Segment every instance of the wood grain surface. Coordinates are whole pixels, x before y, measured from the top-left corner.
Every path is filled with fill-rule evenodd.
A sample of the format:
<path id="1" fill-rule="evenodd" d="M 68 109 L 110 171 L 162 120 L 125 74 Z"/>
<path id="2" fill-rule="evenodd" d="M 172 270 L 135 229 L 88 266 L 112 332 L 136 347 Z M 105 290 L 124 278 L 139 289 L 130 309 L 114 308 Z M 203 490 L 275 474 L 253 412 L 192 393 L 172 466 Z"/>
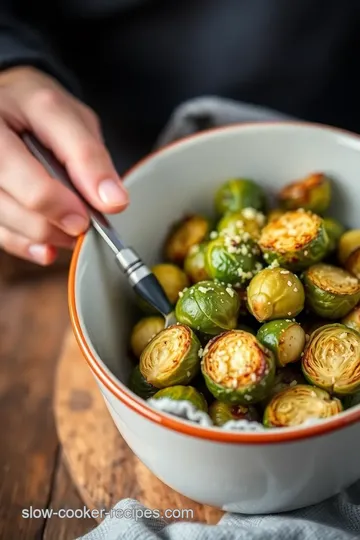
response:
<path id="1" fill-rule="evenodd" d="M 55 413 L 59 437 L 70 473 L 87 506 L 97 510 L 110 508 L 122 498 L 135 498 L 149 508 L 161 510 L 169 509 L 192 510 L 187 519 L 209 523 L 217 523 L 222 514 L 219 510 L 198 504 L 177 493 L 157 479 L 136 457 L 119 434 L 112 420 L 88 365 L 82 357 L 71 330 L 67 335 L 57 374 L 55 386 Z"/>

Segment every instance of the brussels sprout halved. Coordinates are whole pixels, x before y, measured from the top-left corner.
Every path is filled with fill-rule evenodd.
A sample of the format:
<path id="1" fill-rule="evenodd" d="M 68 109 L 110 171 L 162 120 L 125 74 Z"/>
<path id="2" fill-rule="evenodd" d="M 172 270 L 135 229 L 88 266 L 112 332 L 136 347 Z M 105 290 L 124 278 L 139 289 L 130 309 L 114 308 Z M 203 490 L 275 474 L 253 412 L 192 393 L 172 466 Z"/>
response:
<path id="1" fill-rule="evenodd" d="M 258 272 L 262 269 L 260 251 L 256 243 L 250 239 L 248 233 L 244 233 L 236 236 L 230 236 L 226 235 L 218 238 L 210 242 L 207 247 L 205 255 L 205 267 L 210 278 L 241 287 L 246 283 Z"/>
<path id="2" fill-rule="evenodd" d="M 274 268 L 266 268 L 258 273 L 251 281 L 247 289 L 247 300 L 249 310 L 252 314 L 259 322 L 263 322 L 277 319 L 292 318 L 297 316 L 304 308 L 305 296 L 303 285 L 298 277 L 290 271 L 280 267 Z"/>
<path id="3" fill-rule="evenodd" d="M 142 353 L 140 359 L 140 369 L 141 373 L 147 382 L 160 389 L 165 387 L 178 385 L 187 384 L 194 378 L 199 371 L 200 365 L 200 355 L 201 345 L 195 333 L 187 325 L 176 324 L 165 329 L 155 336 Z"/>
<path id="4" fill-rule="evenodd" d="M 226 234 L 231 236 L 235 236 L 247 232 L 252 238 L 256 240 L 259 238 L 262 227 L 265 225 L 265 215 L 262 213 L 252 208 L 245 208 L 238 212 L 226 214 L 220 221 L 218 224 L 217 229 L 220 235 Z"/>
<path id="5" fill-rule="evenodd" d="M 173 264 L 163 263 L 165 264 L 159 264 L 152 267 L 152 272 L 158 280 L 162 286 L 169 300 L 174 305 L 178 299 L 179 293 L 181 291 L 185 288 L 189 286 L 189 281 L 186 274 L 180 268 Z"/>
<path id="6" fill-rule="evenodd" d="M 348 327 L 353 329 L 359 332 L 360 334 L 360 305 L 358 305 L 341 320 L 341 323 Z"/>
<path id="7" fill-rule="evenodd" d="M 132 351 L 138 360 L 142 352 L 146 346 L 160 331 L 164 329 L 165 325 L 165 321 L 163 317 L 157 316 L 149 316 L 151 317 L 146 317 L 137 322 L 132 331 L 131 336 L 130 343 Z"/>
<path id="8" fill-rule="evenodd" d="M 166 240 L 164 249 L 166 259 L 176 264 L 182 265 L 190 249 L 194 245 L 199 244 L 205 240 L 210 232 L 210 223 L 208 219 L 200 215 L 193 215 L 185 218 L 176 223 L 175 223 Z"/>
<path id="9" fill-rule="evenodd" d="M 262 325 L 257 334 L 257 338 L 262 344 L 273 352 L 278 366 L 283 367 L 288 364 L 298 361 L 304 349 L 306 342 L 305 330 L 294 320 L 286 319 L 281 320 L 273 320 Z"/>
<path id="10" fill-rule="evenodd" d="M 132 371 L 130 376 L 129 385 L 129 389 L 137 395 L 142 398 L 146 400 L 155 395 L 158 390 L 159 389 L 146 381 L 140 370 L 139 365 L 137 365 Z"/>
<path id="11" fill-rule="evenodd" d="M 354 393 L 360 390 L 360 334 L 356 331 L 342 324 L 334 323 L 322 327 L 314 331 L 311 335 L 304 352 L 302 359 L 302 370 L 305 377 L 310 383 L 331 393 L 340 396 Z"/>
<path id="12" fill-rule="evenodd" d="M 266 406 L 276 394 L 288 388 L 293 387 L 297 385 L 306 384 L 306 380 L 298 366 L 292 365 L 287 365 L 283 368 L 277 369 L 274 382 L 269 393 L 265 399 L 261 403 L 261 407 L 264 409 Z"/>
<path id="13" fill-rule="evenodd" d="M 160 399 L 167 398 L 176 401 L 187 401 L 194 405 L 198 409 L 207 413 L 208 407 L 205 397 L 197 390 L 191 386 L 176 385 L 162 389 L 158 391 L 152 397 L 152 399 Z"/>
<path id="14" fill-rule="evenodd" d="M 248 179 L 230 179 L 220 186 L 215 195 L 215 208 L 218 214 L 222 215 L 229 212 L 237 212 L 245 208 L 252 208 L 259 211 L 263 211 L 266 207 L 266 197 L 263 189 L 256 183 L 252 180 Z"/>
<path id="15" fill-rule="evenodd" d="M 351 229 L 353 230 L 346 231 L 340 238 L 338 245 L 338 257 L 340 264 L 350 272 L 360 279 L 360 229 Z"/>
<path id="16" fill-rule="evenodd" d="M 223 285 L 214 281 L 203 281 L 192 286 L 182 293 L 176 305 L 176 318 L 181 323 L 187 325 L 197 331 L 207 334 L 216 335 L 222 332 L 236 327 L 237 323 L 237 318 L 240 306 L 239 298 L 235 291 L 229 286 Z"/>
<path id="17" fill-rule="evenodd" d="M 339 241 L 345 230 L 345 227 L 338 221 L 330 217 L 326 217 L 323 219 L 326 232 L 328 236 L 329 242 L 328 249 L 328 253 L 332 253 L 337 249 Z"/>
<path id="18" fill-rule="evenodd" d="M 267 406 L 264 413 L 263 424 L 267 427 L 273 428 L 299 426 L 307 421 L 318 419 L 324 419 L 338 414 L 344 410 L 340 400 L 336 398 L 332 398 L 325 390 L 308 385 L 300 385 L 289 387 L 275 395 Z"/>
<path id="19" fill-rule="evenodd" d="M 231 330 L 212 339 L 206 346 L 203 353 L 201 364 L 201 370 L 208 388 L 215 398 L 223 402 L 236 405 L 249 405 L 260 401 L 265 398 L 273 383 L 275 375 L 275 360 L 271 351 L 262 346 L 252 334 L 242 330 Z"/>
<path id="20" fill-rule="evenodd" d="M 320 261 L 327 253 L 329 241 L 322 218 L 313 213 L 300 209 L 293 211 L 287 212 L 280 217 L 268 223 L 262 230 L 259 242 L 259 246 L 263 254 L 265 260 L 270 264 L 275 262 L 281 266 L 295 272 L 306 268 Z"/>
<path id="21" fill-rule="evenodd" d="M 209 408 L 209 415 L 213 422 L 216 426 L 220 427 L 224 425 L 230 421 L 246 420 L 250 422 L 259 422 L 260 418 L 258 413 L 254 406 L 235 405 L 227 404 L 223 402 L 216 400 L 211 405 Z"/>
<path id="22" fill-rule="evenodd" d="M 207 242 L 203 242 L 203 243 L 192 246 L 189 251 L 184 262 L 184 270 L 190 280 L 192 284 L 202 281 L 208 280 L 209 278 L 205 268 L 205 254 L 207 246 Z"/>
<path id="23" fill-rule="evenodd" d="M 279 195 L 280 205 L 288 210 L 293 210 L 301 208 L 312 211 L 317 214 L 322 214 L 328 209 L 331 199 L 331 183 L 329 178 L 323 173 L 313 173 L 302 179 L 291 183 L 285 186 L 281 191 Z"/>
<path id="24" fill-rule="evenodd" d="M 308 268 L 303 275 L 303 280 L 305 291 L 307 307 L 311 309 L 318 316 L 332 320 L 340 319 L 346 315 L 356 306 L 360 299 L 360 283 L 357 278 L 341 268 L 329 264 L 319 263 Z"/>

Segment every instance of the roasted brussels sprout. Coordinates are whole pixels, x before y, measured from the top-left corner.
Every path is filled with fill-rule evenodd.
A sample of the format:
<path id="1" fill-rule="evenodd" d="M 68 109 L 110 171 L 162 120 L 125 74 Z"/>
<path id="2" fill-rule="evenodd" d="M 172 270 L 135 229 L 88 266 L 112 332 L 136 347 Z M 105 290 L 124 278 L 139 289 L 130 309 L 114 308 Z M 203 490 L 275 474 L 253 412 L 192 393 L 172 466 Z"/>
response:
<path id="1" fill-rule="evenodd" d="M 308 385 L 302 385 L 300 384 L 286 389 L 276 394 L 269 403 L 266 408 L 264 414 L 263 422 L 266 427 L 285 427 L 298 426 L 308 421 L 327 418 L 338 414 L 344 410 L 340 400 L 336 398 L 332 398 L 325 390 Z"/>
<path id="2" fill-rule="evenodd" d="M 308 210 L 320 215 L 326 211 L 329 206 L 331 199 L 331 183 L 328 177 L 321 173 L 312 173 L 305 178 L 291 183 L 285 186 L 281 191 L 279 195 L 280 205 L 287 210 L 293 210 L 301 208 Z"/>
<path id="3" fill-rule="evenodd" d="M 232 288 L 214 281 L 203 281 L 192 286 L 182 293 L 176 305 L 176 317 L 179 322 L 205 334 L 215 335 L 225 331 L 236 327 L 238 314 L 240 305 L 239 297 Z"/>
<path id="4" fill-rule="evenodd" d="M 302 384 L 306 384 L 306 380 L 302 373 L 300 369 L 297 369 L 297 366 L 291 365 L 287 365 L 283 368 L 277 369 L 274 383 L 271 388 L 270 392 L 267 396 L 261 403 L 262 408 L 265 408 L 266 406 L 276 394 L 282 391 L 287 388 Z"/>
<path id="5" fill-rule="evenodd" d="M 208 219 L 200 215 L 191 215 L 176 223 L 170 232 L 165 242 L 165 255 L 166 259 L 176 264 L 182 265 L 190 249 L 194 245 L 199 244 L 205 240 L 210 232 L 211 227 Z"/>
<path id="6" fill-rule="evenodd" d="M 196 335 L 188 326 L 177 324 L 165 329 L 155 336 L 142 352 L 140 359 L 140 369 L 141 373 L 147 382 L 160 389 L 166 387 L 184 384 L 188 384 L 196 375 L 199 371 L 200 363 L 200 354 L 201 345 Z"/>
<path id="7" fill-rule="evenodd" d="M 268 214 L 267 215 L 267 222 L 269 222 L 277 219 L 283 215 L 287 211 L 284 209 L 277 208 L 270 210 Z"/>
<path id="8" fill-rule="evenodd" d="M 288 270 L 278 267 L 273 268 L 266 268 L 257 274 L 251 281 L 247 289 L 247 300 L 249 310 L 256 319 L 261 322 L 292 317 L 296 317 L 303 309 L 305 300 L 304 288 L 301 282 L 297 276 Z"/>
<path id="9" fill-rule="evenodd" d="M 216 400 L 211 405 L 209 408 L 209 415 L 215 425 L 220 427 L 224 425 L 229 421 L 246 420 L 250 422 L 259 422 L 260 418 L 258 413 L 254 406 L 235 405 L 227 404 L 223 402 Z"/>
<path id="10" fill-rule="evenodd" d="M 244 233 L 246 236 L 246 241 L 239 235 L 233 237 L 229 236 L 220 237 L 210 242 L 207 247 L 205 255 L 205 267 L 210 278 L 214 279 L 240 287 L 249 281 L 258 272 L 262 269 L 260 250 L 255 242 L 250 239 L 248 233 Z"/>
<path id="11" fill-rule="evenodd" d="M 137 365 L 132 371 L 129 382 L 129 386 L 130 390 L 140 397 L 146 400 L 154 395 L 159 389 L 155 387 L 152 384 L 148 383 L 140 371 L 139 365 Z"/>
<path id="12" fill-rule="evenodd" d="M 354 229 L 345 232 L 340 238 L 338 245 L 338 257 L 340 264 L 344 267 L 350 272 L 360 279 L 360 229 Z"/>
<path id="13" fill-rule="evenodd" d="M 310 337 L 304 352 L 302 359 L 302 369 L 305 377 L 312 384 L 329 392 L 340 396 L 354 393 L 360 390 L 360 334 L 356 331 L 343 325 L 338 323 L 328 325 L 324 326 L 314 331 Z"/>
<path id="14" fill-rule="evenodd" d="M 319 263 L 308 268 L 304 273 L 302 278 L 305 290 L 306 300 L 306 305 L 318 316 L 332 320 L 340 319 L 346 315 L 356 306 L 360 299 L 360 283 L 357 278 L 341 268 L 329 264 Z"/>
<path id="15" fill-rule="evenodd" d="M 330 253 L 334 252 L 337 248 L 339 241 L 345 230 L 345 227 L 335 219 L 328 217 L 323 218 L 323 219 L 326 232 L 328 236 L 329 242 L 327 251 Z"/>
<path id="16" fill-rule="evenodd" d="M 187 401 L 191 403 L 198 409 L 202 411 L 207 412 L 208 410 L 208 406 L 204 396 L 193 387 L 189 386 L 175 385 L 177 386 L 168 387 L 160 390 L 152 396 L 152 399 L 157 399 L 168 398 L 175 401 Z"/>
<path id="17" fill-rule="evenodd" d="M 222 185 L 217 191 L 215 195 L 215 208 L 218 214 L 222 215 L 229 212 L 237 212 L 245 208 L 252 208 L 259 211 L 263 211 L 266 207 L 266 197 L 262 188 L 252 180 L 248 179 L 230 179 Z"/>
<path id="18" fill-rule="evenodd" d="M 205 254 L 207 246 L 207 242 L 203 242 L 203 243 L 192 246 L 189 251 L 184 262 L 184 270 L 187 275 L 192 284 L 202 281 L 210 279 L 205 268 Z"/>
<path id="19" fill-rule="evenodd" d="M 274 320 L 266 323 L 258 330 L 257 337 L 258 341 L 273 352 L 278 366 L 283 367 L 287 364 L 298 361 L 304 349 L 306 341 L 305 333 L 303 329 L 295 320 L 286 319 Z"/>
<path id="20" fill-rule="evenodd" d="M 344 317 L 341 321 L 342 324 L 359 332 L 360 334 L 360 305 L 358 305 Z"/>
<path id="21" fill-rule="evenodd" d="M 296 272 L 320 261 L 327 253 L 329 241 L 322 218 L 317 215 L 310 212 L 299 209 L 294 211 L 287 212 L 280 217 L 267 224 L 262 230 L 259 241 L 259 245 L 265 259 L 269 265 L 274 262 L 285 268 Z"/>
<path id="22" fill-rule="evenodd" d="M 178 299 L 180 291 L 189 286 L 189 281 L 185 272 L 175 265 L 171 264 L 158 264 L 153 267 L 152 271 L 162 286 L 169 300 L 174 305 Z"/>
<path id="23" fill-rule="evenodd" d="M 165 328 L 165 321 L 163 317 L 159 316 L 149 316 L 151 317 L 146 317 L 137 322 L 132 331 L 130 343 L 133 354 L 139 359 L 142 352 L 146 346 L 151 340 L 156 335 Z"/>
<path id="24" fill-rule="evenodd" d="M 258 402 L 265 398 L 274 381 L 275 373 L 275 360 L 273 354 L 259 343 L 255 336 L 242 330 L 230 330 L 212 339 L 204 348 L 201 364 L 201 370 L 208 388 L 214 397 L 220 401 L 231 404 L 247 406 Z"/>
<path id="25" fill-rule="evenodd" d="M 231 236 L 235 236 L 246 232 L 255 240 L 259 238 L 261 230 L 265 223 L 265 215 L 262 213 L 252 208 L 245 208 L 238 212 L 225 214 L 218 224 L 217 229 L 220 235 L 226 234 Z"/>
<path id="26" fill-rule="evenodd" d="M 358 392 L 352 395 L 344 396 L 346 397 L 342 400 L 344 408 L 347 409 L 360 405 L 360 392 Z"/>

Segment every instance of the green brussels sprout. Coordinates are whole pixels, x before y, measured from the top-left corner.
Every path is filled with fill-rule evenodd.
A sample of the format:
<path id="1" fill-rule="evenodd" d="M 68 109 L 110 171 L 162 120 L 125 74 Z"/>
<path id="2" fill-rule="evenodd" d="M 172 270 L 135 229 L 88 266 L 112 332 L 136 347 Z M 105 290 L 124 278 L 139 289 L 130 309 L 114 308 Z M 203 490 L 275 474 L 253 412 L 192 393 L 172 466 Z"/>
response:
<path id="1" fill-rule="evenodd" d="M 151 340 L 156 335 L 165 328 L 165 321 L 163 317 L 159 316 L 152 316 L 144 318 L 137 322 L 132 331 L 131 336 L 130 343 L 133 354 L 139 359 L 142 352 L 146 346 Z"/>
<path id="2" fill-rule="evenodd" d="M 331 393 L 340 396 L 352 394 L 360 390 L 360 334 L 356 331 L 342 324 L 334 323 L 322 327 L 312 333 L 305 349 L 302 359 L 302 370 L 305 377 L 310 383 Z"/>
<path id="3" fill-rule="evenodd" d="M 265 398 L 274 381 L 275 373 L 275 360 L 272 352 L 259 343 L 253 334 L 241 330 L 230 330 L 212 339 L 206 346 L 203 352 L 201 363 L 201 370 L 208 388 L 215 398 L 224 403 L 247 406 L 259 402 Z"/>
<path id="4" fill-rule="evenodd" d="M 207 242 L 203 242 L 203 243 L 192 246 L 189 251 L 185 259 L 184 264 L 184 270 L 192 284 L 202 281 L 208 280 L 209 278 L 205 268 L 205 254 L 207 246 Z"/>
<path id="5" fill-rule="evenodd" d="M 213 240 L 208 244 L 205 255 L 205 267 L 210 278 L 214 279 L 240 287 L 249 281 L 255 274 L 261 270 L 263 266 L 261 262 L 260 250 L 255 242 L 251 240 L 248 233 L 244 233 L 243 236 L 238 235 L 233 237 L 226 235 Z M 246 236 L 246 240 L 242 239 Z"/>
<path id="6" fill-rule="evenodd" d="M 181 294 L 175 309 L 176 317 L 177 321 L 205 334 L 217 335 L 222 332 L 236 327 L 238 314 L 240 305 L 239 298 L 235 291 L 231 287 L 212 281 L 204 281 L 193 285 Z"/>
<path id="7" fill-rule="evenodd" d="M 258 413 L 254 406 L 235 405 L 227 404 L 223 402 L 216 400 L 211 405 L 209 408 L 209 415 L 215 425 L 220 427 L 231 421 L 246 420 L 250 422 L 259 422 L 260 418 Z"/>
<path id="8" fill-rule="evenodd" d="M 326 216 L 323 220 L 326 232 L 328 236 L 329 242 L 328 249 L 328 253 L 334 252 L 337 248 L 339 241 L 345 230 L 345 227 L 341 223 L 334 219 Z"/>
<path id="9" fill-rule="evenodd" d="M 306 268 L 318 262 L 326 256 L 328 248 L 329 241 L 322 218 L 317 215 L 310 212 L 301 209 L 287 212 L 277 219 L 270 222 L 262 229 L 261 235 L 259 241 L 259 245 L 264 257 L 268 264 L 274 263 L 295 272 Z"/>
<path id="10" fill-rule="evenodd" d="M 163 330 L 153 338 L 143 351 L 140 358 L 140 369 L 141 373 L 147 382 L 159 389 L 180 384 L 188 384 L 196 375 L 199 371 L 200 365 L 200 355 L 201 345 L 195 333 L 187 326 L 179 324 L 175 324 Z"/>
<path id="11" fill-rule="evenodd" d="M 191 215 L 179 221 L 174 225 L 166 239 L 164 248 L 166 261 L 168 260 L 176 264 L 182 265 L 190 249 L 194 245 L 199 244 L 205 240 L 210 232 L 210 223 L 208 219 L 200 215 Z"/>
<path id="12" fill-rule="evenodd" d="M 301 208 L 308 210 L 321 215 L 328 209 L 331 199 L 331 183 L 329 178 L 325 175 L 321 173 L 313 173 L 302 179 L 291 183 L 285 186 L 280 192 L 279 196 L 280 206 L 288 210 L 293 210 Z"/>
<path id="13" fill-rule="evenodd" d="M 278 208 L 273 208 L 275 209 L 270 210 L 267 215 L 267 222 L 269 222 L 277 219 L 283 215 L 285 212 L 286 214 L 286 210 Z"/>
<path id="14" fill-rule="evenodd" d="M 360 283 L 357 278 L 341 268 L 328 264 L 320 263 L 312 266 L 305 271 L 302 277 L 305 290 L 306 300 L 307 307 L 320 317 L 326 318 L 332 320 L 340 319 L 346 315 L 356 306 L 360 299 Z"/>
<path id="15" fill-rule="evenodd" d="M 265 427 L 274 428 L 298 426 L 308 421 L 316 419 L 324 419 L 339 414 L 343 409 L 341 401 L 336 398 L 332 398 L 325 390 L 308 385 L 299 384 L 295 386 L 287 388 L 276 394 L 268 404 L 264 412 L 263 423 Z"/>
<path id="16" fill-rule="evenodd" d="M 341 321 L 341 323 L 350 328 L 359 332 L 360 334 L 360 305 L 358 305 L 344 317 Z"/>
<path id="17" fill-rule="evenodd" d="M 132 371 L 130 376 L 129 385 L 129 389 L 137 395 L 145 400 L 146 400 L 153 396 L 159 390 L 151 384 L 146 381 L 142 374 L 138 364 Z"/>
<path id="18" fill-rule="evenodd" d="M 189 286 L 189 281 L 185 272 L 175 265 L 171 264 L 159 264 L 152 267 L 152 272 L 158 280 L 162 286 L 166 295 L 171 303 L 174 304 L 177 302 L 180 292 L 185 288 Z"/>
<path id="19" fill-rule="evenodd" d="M 358 405 L 360 405 L 360 392 L 354 393 L 356 394 L 345 396 L 345 397 L 342 401 L 344 408 L 345 409 L 349 409 Z"/>
<path id="20" fill-rule="evenodd" d="M 252 180 L 248 179 L 230 179 L 220 186 L 215 195 L 215 206 L 216 212 L 220 215 L 230 212 L 237 212 L 245 208 L 252 208 L 259 211 L 263 211 L 266 207 L 266 197 L 263 189 L 256 183 Z"/>
<path id="21" fill-rule="evenodd" d="M 338 245 L 338 258 L 341 265 L 350 272 L 360 279 L 360 229 L 354 229 L 345 232 L 340 238 Z"/>
<path id="22" fill-rule="evenodd" d="M 187 401 L 194 405 L 198 409 L 207 413 L 208 407 L 205 397 L 193 387 L 191 386 L 176 385 L 176 386 L 169 387 L 159 390 L 156 394 L 152 396 L 152 399 L 157 399 L 168 398 L 175 401 Z"/>
<path id="23" fill-rule="evenodd" d="M 247 299 L 249 311 L 260 322 L 295 317 L 304 309 L 305 295 L 303 286 L 299 278 L 294 274 L 288 270 L 278 267 L 274 268 L 266 268 L 257 274 L 251 281 L 247 289 Z"/>
<path id="24" fill-rule="evenodd" d="M 245 232 L 249 234 L 254 240 L 258 240 L 262 228 L 265 224 L 265 215 L 252 208 L 245 208 L 238 212 L 229 213 L 222 217 L 222 218 L 218 224 L 217 229 L 220 235 L 225 234 L 232 236 L 236 236 Z"/>
<path id="25" fill-rule="evenodd" d="M 300 370 L 296 366 L 292 365 L 287 365 L 283 368 L 277 369 L 274 383 L 268 395 L 261 403 L 262 408 L 265 408 L 266 406 L 276 394 L 282 391 L 287 388 L 295 386 L 301 384 L 306 384 L 306 380 Z"/>
<path id="26" fill-rule="evenodd" d="M 304 349 L 306 342 L 306 338 L 304 330 L 298 323 L 293 320 L 287 319 L 281 319 L 268 322 L 261 326 L 257 333 L 257 338 L 259 342 L 273 352 L 278 366 L 283 367 L 288 364 L 298 361 Z"/>

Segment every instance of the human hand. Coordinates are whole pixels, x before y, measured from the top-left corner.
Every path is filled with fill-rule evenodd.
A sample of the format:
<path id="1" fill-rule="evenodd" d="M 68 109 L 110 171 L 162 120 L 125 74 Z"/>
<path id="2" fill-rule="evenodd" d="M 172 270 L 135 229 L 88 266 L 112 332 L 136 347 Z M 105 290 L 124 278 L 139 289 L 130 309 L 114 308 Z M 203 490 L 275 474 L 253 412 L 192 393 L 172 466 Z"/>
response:
<path id="1" fill-rule="evenodd" d="M 58 248 L 72 248 L 78 235 L 86 231 L 89 225 L 89 217 L 83 204 L 77 196 L 58 181 L 52 178 L 31 154 L 17 134 L 25 130 L 33 132 L 44 145 L 51 149 L 58 159 L 66 168 L 74 184 L 89 203 L 100 211 L 110 214 L 122 211 L 128 205 L 128 197 L 103 142 L 99 122 L 95 113 L 71 95 L 52 78 L 32 67 L 16 67 L 0 73 L 0 246 L 10 254 L 44 265 L 51 264 L 56 258 Z"/>

